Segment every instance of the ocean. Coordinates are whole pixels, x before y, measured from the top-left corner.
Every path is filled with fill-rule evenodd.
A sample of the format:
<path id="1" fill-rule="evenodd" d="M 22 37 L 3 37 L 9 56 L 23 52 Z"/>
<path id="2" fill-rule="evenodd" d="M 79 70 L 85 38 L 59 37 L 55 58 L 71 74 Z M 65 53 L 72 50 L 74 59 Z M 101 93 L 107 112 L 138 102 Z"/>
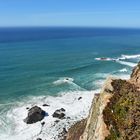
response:
<path id="1" fill-rule="evenodd" d="M 38 137 L 47 138 L 46 140 L 58 140 L 57 135 L 64 127 L 67 129 L 76 121 L 81 119 L 87 117 L 90 106 L 95 93 L 99 93 L 102 86 L 105 80 L 108 76 L 112 76 L 120 78 L 128 79 L 133 68 L 140 60 L 140 29 L 105 28 L 88 28 L 66 27 L 65 28 L 59 27 L 25 27 L 23 28 L 0 28 L 0 129 L 0 138 L 6 140 L 34 140 Z M 45 127 L 42 127 L 40 122 L 30 125 L 25 124 L 23 120 L 27 115 L 28 112 L 26 108 L 34 106 L 34 105 L 38 105 L 50 115 L 44 119 L 45 123 Z M 52 113 L 57 109 L 64 107 L 66 110 L 66 118 L 58 123 L 55 123 L 56 119 L 52 117 Z M 44 102 L 50 105 L 50 107 L 43 107 Z M 79 96 L 83 99 L 78 100 Z"/>

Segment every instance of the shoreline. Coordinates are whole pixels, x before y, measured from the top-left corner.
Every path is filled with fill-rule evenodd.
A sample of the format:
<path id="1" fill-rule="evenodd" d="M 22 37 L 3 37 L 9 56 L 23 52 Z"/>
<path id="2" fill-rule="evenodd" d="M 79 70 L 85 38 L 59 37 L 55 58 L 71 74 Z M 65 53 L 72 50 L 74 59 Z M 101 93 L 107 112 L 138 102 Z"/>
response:
<path id="1" fill-rule="evenodd" d="M 1 119 L 0 125 L 2 125 L 1 138 L 5 139 L 6 140 L 17 140 L 20 138 L 21 140 L 25 140 L 25 138 L 21 137 L 24 135 L 28 139 L 36 140 L 38 137 L 43 139 L 48 138 L 47 140 L 58 140 L 58 136 L 62 138 L 64 134 L 66 136 L 68 130 L 78 121 L 78 122 L 82 119 L 86 119 L 88 115 L 92 102 L 95 93 L 100 93 L 100 89 L 96 90 L 86 91 L 77 90 L 77 91 L 66 92 L 62 93 L 57 96 L 53 97 L 54 96 L 39 96 L 37 97 L 33 96 L 29 98 L 26 98 L 22 100 L 15 103 L 15 101 L 13 106 L 7 105 L 10 107 L 9 108 L 8 112 L 5 112 L 4 117 L 6 117 Z M 24 121 L 28 114 L 28 110 L 35 106 L 38 106 L 48 114 L 42 121 L 29 125 L 27 125 Z M 119 76 L 124 79 L 128 79 L 129 78 L 128 73 L 129 68 L 125 68 L 120 69 L 116 69 L 118 70 L 112 72 L 113 76 L 117 77 Z M 62 78 L 58 78 L 58 80 L 52 82 L 52 84 L 57 85 L 64 83 L 69 83 L 74 85 L 74 79 L 68 77 L 64 77 Z M 64 119 L 52 118 L 53 113 L 57 110 L 61 110 L 59 109 L 63 108 L 67 111 L 64 112 L 66 116 Z M 93 75 L 100 77 L 102 74 L 102 79 L 96 80 L 96 85 L 100 87 L 104 81 L 103 78 L 106 77 L 112 73 L 98 73 Z M 139 58 L 139 55 L 123 55 L 122 57 L 123 59 L 134 58 Z M 49 106 L 45 105 L 45 107 L 44 104 L 48 104 Z M 122 65 L 128 65 L 126 63 Z M 1 122 L 4 120 L 5 118 L 5 122 Z M 8 131 L 4 131 L 7 129 L 8 127 Z M 42 124 L 43 122 L 43 126 L 42 128 Z M 6 109 L 5 107 L 4 110 Z"/>
<path id="2" fill-rule="evenodd" d="M 63 132 L 63 128 L 67 129 L 66 130 L 77 121 L 81 120 L 81 119 L 86 117 L 88 115 L 88 111 L 90 107 L 90 104 L 94 95 L 94 91 L 76 91 L 78 92 L 67 93 L 60 95 L 56 97 L 49 96 L 49 97 L 36 98 L 35 97 L 33 102 L 25 102 L 20 105 L 16 106 L 12 109 L 10 109 L 6 115 L 7 116 L 7 120 L 11 120 L 11 121 L 14 125 L 12 126 L 11 124 L 7 124 L 8 126 L 10 131 L 6 133 L 4 132 L 5 135 L 1 135 L 1 138 L 5 140 L 17 140 L 20 138 L 21 140 L 25 140 L 25 137 L 23 137 L 23 134 L 26 134 L 26 139 L 32 140 L 31 139 L 35 140 L 39 137 L 43 139 L 48 138 L 47 140 L 58 139 L 57 137 Z M 45 118 L 41 121 L 37 122 L 33 124 L 26 124 L 23 120 L 27 117 L 28 111 L 28 110 L 32 108 L 33 106 L 37 106 L 41 108 L 43 110 L 48 113 L 49 116 L 43 117 Z M 52 116 L 54 112 L 58 109 L 60 109 L 63 108 L 66 110 L 65 113 L 66 114 L 64 119 L 55 118 Z M 14 132 L 11 136 L 11 130 L 14 130 Z M 41 123 L 42 123 L 45 122 L 44 126 L 42 127 Z M 44 104 L 48 104 L 50 106 L 48 106 Z M 75 109 L 74 111 L 73 107 L 74 105 Z"/>
<path id="3" fill-rule="evenodd" d="M 107 79 L 99 95 L 96 95 L 93 100 L 89 113 L 85 123 L 83 124 L 82 125 L 83 120 L 78 122 L 71 127 L 68 131 L 67 135 L 66 140 L 107 140 L 128 139 L 130 140 L 139 139 L 139 133 L 140 127 L 139 122 L 140 124 L 139 115 L 140 111 L 139 110 L 140 104 L 139 100 L 140 100 L 140 61 L 138 64 L 133 70 L 129 80 L 125 80 L 110 78 Z M 80 131 L 82 128 L 82 132 Z"/>

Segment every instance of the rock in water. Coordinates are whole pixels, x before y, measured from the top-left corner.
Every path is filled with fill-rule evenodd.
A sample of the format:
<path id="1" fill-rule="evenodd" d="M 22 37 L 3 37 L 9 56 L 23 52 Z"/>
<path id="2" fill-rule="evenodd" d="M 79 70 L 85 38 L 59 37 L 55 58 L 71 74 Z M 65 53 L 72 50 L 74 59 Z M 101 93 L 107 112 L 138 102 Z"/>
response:
<path id="1" fill-rule="evenodd" d="M 61 108 L 60 111 L 64 112 L 67 111 L 63 108 Z"/>
<path id="2" fill-rule="evenodd" d="M 26 119 L 23 121 L 26 122 L 28 124 L 36 123 L 36 122 L 40 121 L 44 118 L 46 113 L 45 112 L 45 111 L 40 108 L 41 107 L 35 106 L 33 107 L 29 110 L 28 115 Z"/>
<path id="3" fill-rule="evenodd" d="M 41 138 L 37 138 L 36 140 L 43 140 Z"/>
<path id="4" fill-rule="evenodd" d="M 79 97 L 78 100 L 81 100 L 82 98 L 83 97 Z"/>
<path id="5" fill-rule="evenodd" d="M 65 113 L 65 109 L 61 108 L 61 109 L 56 110 L 53 114 L 52 116 L 56 118 L 63 119 L 65 115 L 64 111 Z"/>
<path id="6" fill-rule="evenodd" d="M 42 122 L 41 125 L 44 126 L 45 124 L 45 122 Z"/>
<path id="7" fill-rule="evenodd" d="M 42 104 L 44 105 L 41 105 L 45 107 L 50 106 L 49 104 Z"/>

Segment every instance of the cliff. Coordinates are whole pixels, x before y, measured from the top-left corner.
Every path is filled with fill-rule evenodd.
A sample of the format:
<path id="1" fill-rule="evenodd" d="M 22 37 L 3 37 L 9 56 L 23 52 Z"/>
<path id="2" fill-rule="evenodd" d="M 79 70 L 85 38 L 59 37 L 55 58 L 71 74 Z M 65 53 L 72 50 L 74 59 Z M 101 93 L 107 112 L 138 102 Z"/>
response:
<path id="1" fill-rule="evenodd" d="M 134 69 L 129 80 L 125 80 L 110 78 L 107 79 L 103 88 L 100 94 L 95 95 L 94 99 L 93 100 L 91 108 L 89 112 L 89 116 L 84 120 L 78 122 L 69 129 L 66 140 L 140 140 L 140 62 Z"/>

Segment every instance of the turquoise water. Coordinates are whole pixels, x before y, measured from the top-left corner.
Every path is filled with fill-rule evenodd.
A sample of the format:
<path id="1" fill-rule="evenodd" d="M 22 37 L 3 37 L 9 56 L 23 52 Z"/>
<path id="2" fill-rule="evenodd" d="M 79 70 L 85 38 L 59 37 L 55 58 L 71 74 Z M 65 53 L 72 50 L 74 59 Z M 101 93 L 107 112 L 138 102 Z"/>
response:
<path id="1" fill-rule="evenodd" d="M 68 85 L 62 85 L 56 86 L 52 83 L 62 77 L 69 77 L 73 78 L 75 83 L 82 88 L 87 90 L 91 90 L 96 88 L 96 80 L 103 77 L 95 76 L 99 73 L 116 73 L 118 69 L 126 68 L 131 69 L 131 67 L 122 65 L 111 61 L 107 62 L 96 61 L 95 58 L 98 57 L 107 57 L 116 58 L 121 57 L 122 54 L 129 55 L 140 54 L 140 35 L 130 35 L 126 36 L 113 36 L 105 37 L 107 36 L 91 37 L 74 38 L 62 39 L 57 39 L 42 41 L 13 42 L 0 43 L 0 62 L 1 66 L 0 71 L 0 94 L 1 96 L 0 101 L 2 102 L 6 100 L 16 99 L 24 96 L 35 95 L 44 95 L 48 94 L 55 95 L 59 92 L 66 90 L 77 90 L 77 87 L 72 87 Z M 133 61 L 132 59 L 128 61 Z"/>
<path id="2" fill-rule="evenodd" d="M 69 28 L 61 29 L 56 29 L 43 30 L 35 29 L 29 30 L 19 29 L 16 31 L 13 29 L 7 30 L 9 29 L 1 29 L 0 36 L 0 103 L 1 115 L 5 114 L 11 107 L 11 105 L 6 105 L 10 103 L 14 104 L 17 100 L 18 101 L 22 102 L 22 100 L 31 97 L 37 97 L 46 95 L 57 96 L 63 92 L 68 93 L 78 91 L 93 91 L 99 89 L 104 81 L 108 75 L 115 75 L 119 77 L 126 77 L 130 74 L 132 69 L 140 59 L 140 31 L 127 29 L 126 30 L 120 29 L 116 31 L 116 29 L 87 29 L 72 29 L 72 32 Z M 95 60 L 101 57 L 106 57 L 112 60 L 105 61 Z M 35 37 L 35 33 L 39 35 Z M 3 32 L 4 36 L 1 36 Z M 49 39 L 49 33 L 51 36 Z"/>

